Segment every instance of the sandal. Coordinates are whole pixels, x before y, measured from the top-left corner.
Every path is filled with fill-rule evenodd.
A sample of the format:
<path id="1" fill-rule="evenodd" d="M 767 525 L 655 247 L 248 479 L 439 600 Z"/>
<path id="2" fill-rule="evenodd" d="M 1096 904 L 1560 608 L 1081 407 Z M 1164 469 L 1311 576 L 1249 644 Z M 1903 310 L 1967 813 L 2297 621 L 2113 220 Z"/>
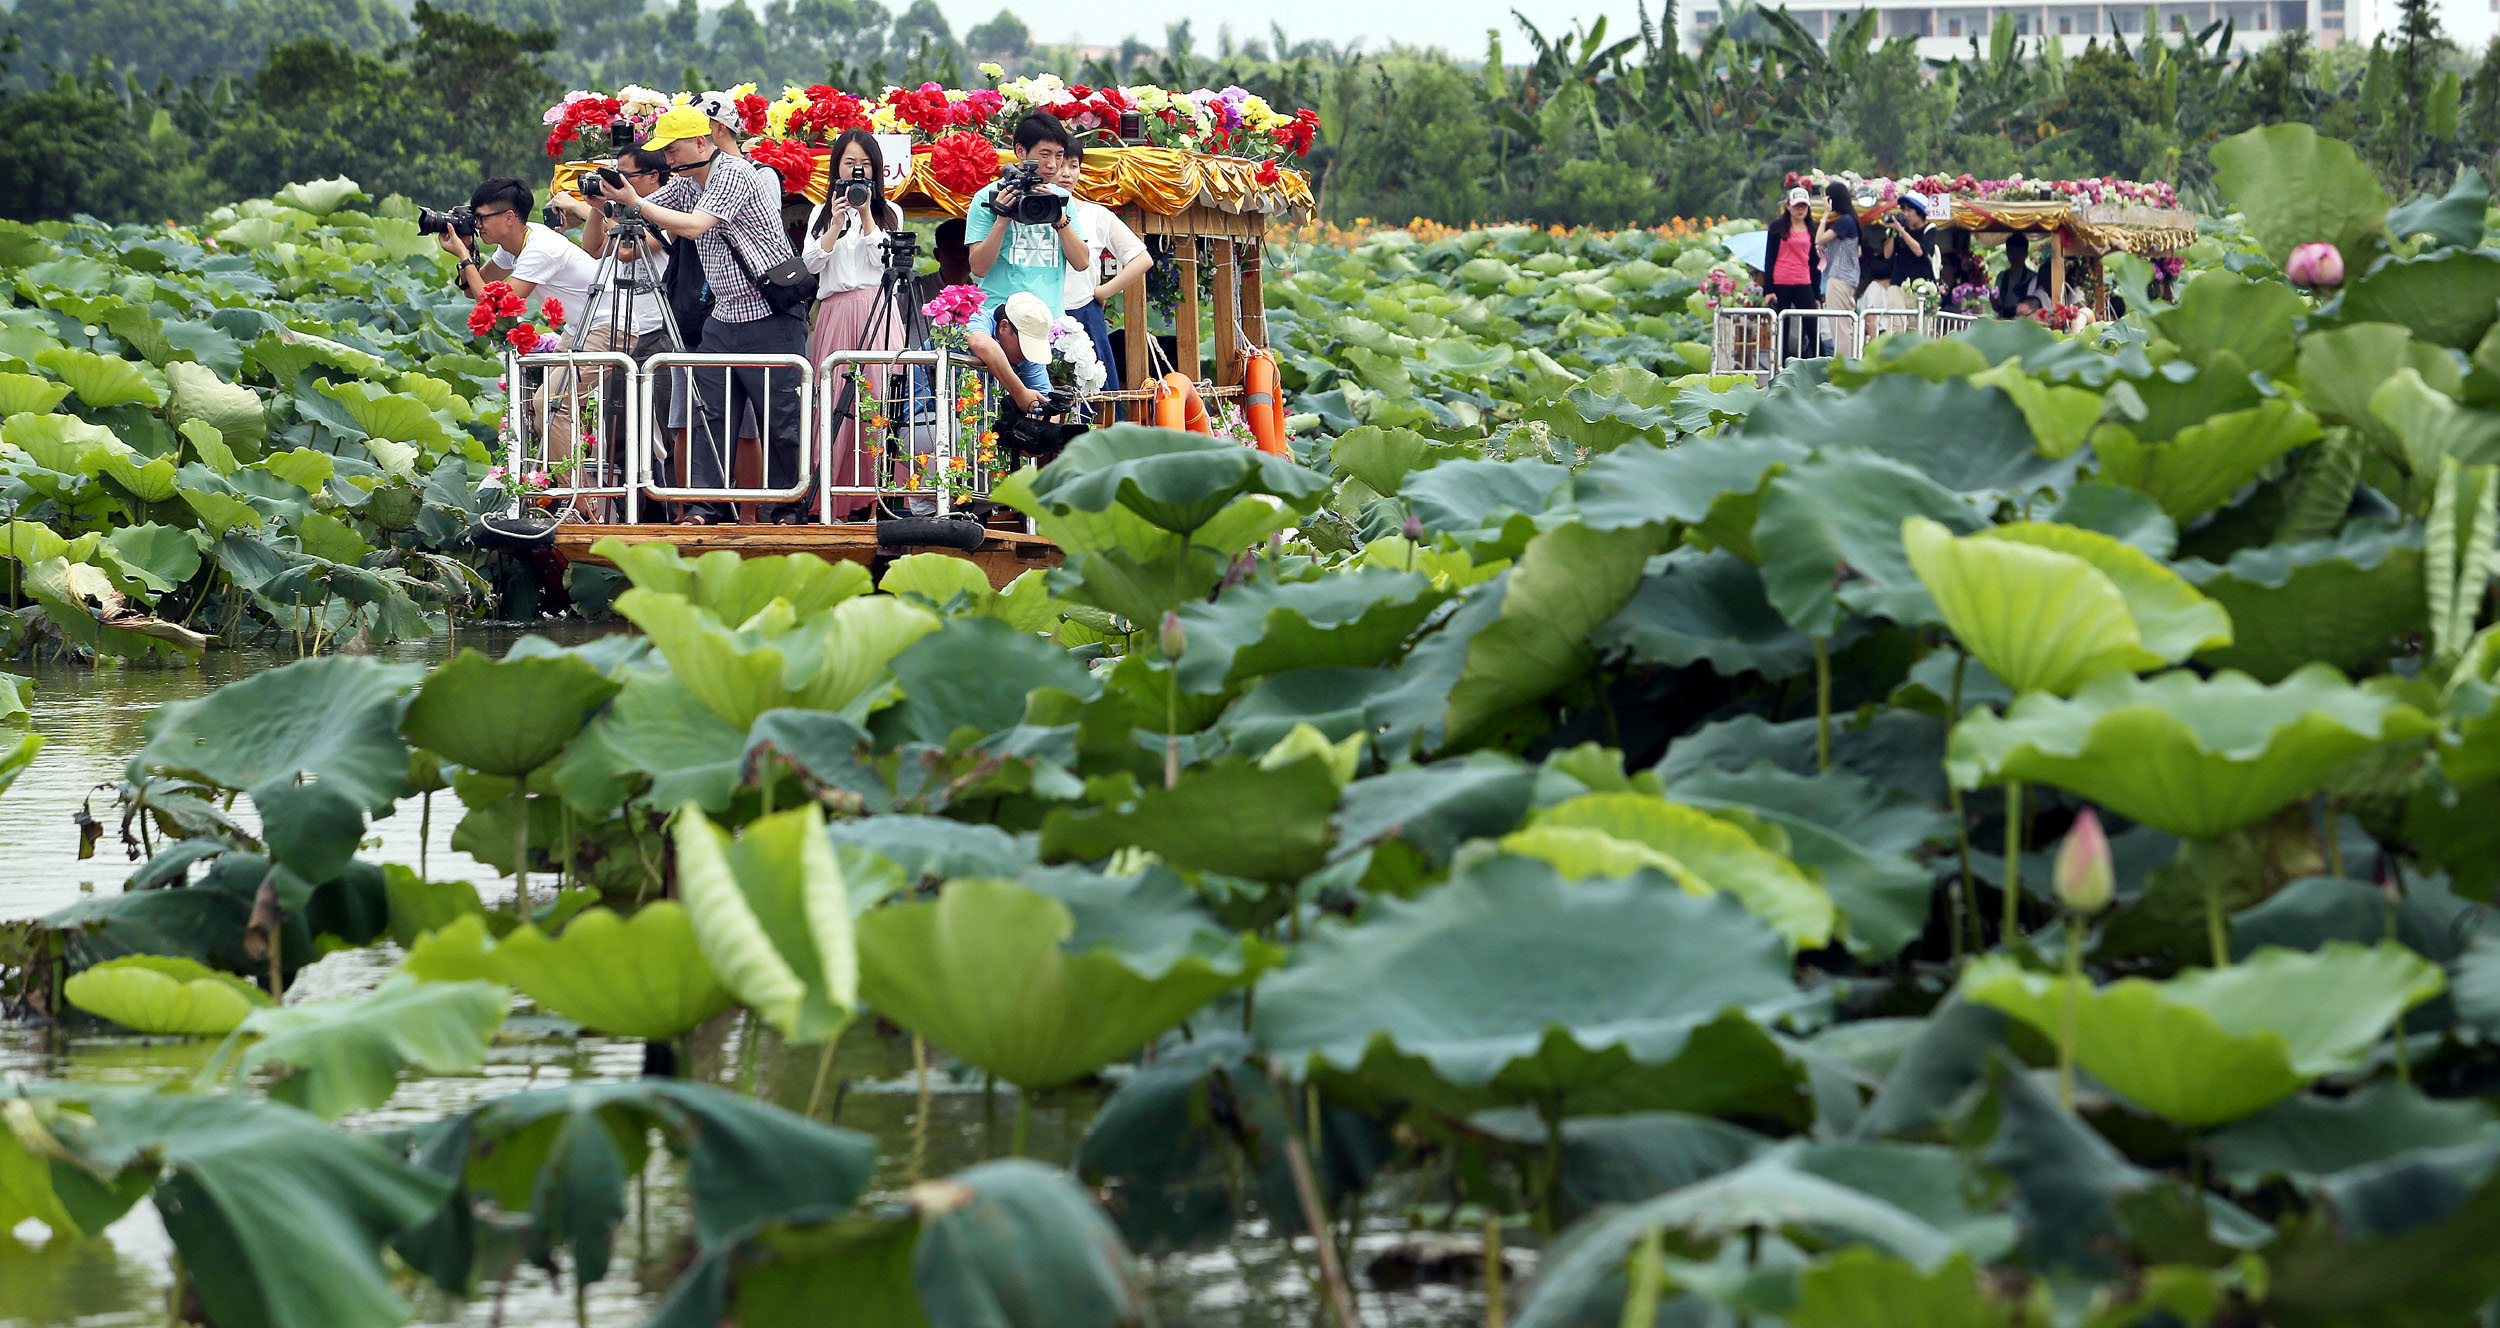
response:
<path id="1" fill-rule="evenodd" d="M 713 524 L 709 517 L 701 514 L 694 514 L 681 517 L 675 522 L 676 525 L 686 527 L 707 527 Z"/>

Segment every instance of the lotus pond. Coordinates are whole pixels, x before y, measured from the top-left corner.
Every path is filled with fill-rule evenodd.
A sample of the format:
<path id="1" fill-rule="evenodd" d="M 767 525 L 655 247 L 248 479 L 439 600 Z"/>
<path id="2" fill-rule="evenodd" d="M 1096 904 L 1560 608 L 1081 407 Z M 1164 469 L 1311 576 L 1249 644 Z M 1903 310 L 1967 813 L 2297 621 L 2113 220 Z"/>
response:
<path id="1" fill-rule="evenodd" d="M 2219 144 L 2216 185 L 2233 204 L 2173 305 L 2116 262 L 2133 313 L 2079 336 L 2008 323 L 1789 369 L 1774 387 L 1681 373 L 1675 265 L 1524 230 L 1310 252 L 1278 287 L 1305 428 L 1293 458 L 1123 426 L 999 487 L 1068 558 L 1003 590 L 938 554 L 864 567 L 614 548 L 613 611 L 632 628 L 390 646 L 407 613 L 284 599 L 322 567 L 196 588 L 289 642 L 284 663 L 201 679 L 44 672 L 0 743 L 50 845 L 76 785 L 98 778 L 99 854 L 135 840 L 142 860 L 77 895 L 75 868 L 0 935 L 10 1034 L 0 1173 L 12 1314 L 183 1317 L 233 1328 L 367 1328 L 428 1319 L 1079 1328 L 1152 1321 L 1575 1325 L 2462 1325 L 2494 1321 L 2500 1089 L 2500 642 L 2489 595 L 2500 543 L 2500 267 L 2482 181 L 2393 206 L 2349 148 L 2294 125 Z M 416 550 L 355 506 L 397 483 L 334 466 L 320 489 L 246 478 L 253 538 L 288 556 L 346 526 L 379 562 Z M 26 485 L 52 563 L 146 589 L 109 536 L 131 524 Z M 453 413 L 419 505 L 442 520 L 479 498 Z M 236 548 L 163 506 L 134 550 Z M 2340 287 L 2294 287 L 2283 267 L 2307 243 L 2338 247 Z M 144 723 L 86 744 L 65 737 L 161 685 Z M 1604 316 L 1624 340 L 1602 365 L 1551 327 Z M 32 628 L 97 606 L 49 592 L 19 611 Z M 96 491 L 118 498 L 133 458 L 103 447 Z"/>

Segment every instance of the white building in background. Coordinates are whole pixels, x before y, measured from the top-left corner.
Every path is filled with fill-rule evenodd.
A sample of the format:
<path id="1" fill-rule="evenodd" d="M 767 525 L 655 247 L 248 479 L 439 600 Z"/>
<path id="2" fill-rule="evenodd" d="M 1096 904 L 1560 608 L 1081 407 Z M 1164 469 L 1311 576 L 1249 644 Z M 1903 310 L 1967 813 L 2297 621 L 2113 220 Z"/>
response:
<path id="1" fill-rule="evenodd" d="M 1877 38 L 1911 37 L 1922 57 L 1945 58 L 1966 54 L 1974 36 L 1983 49 L 1999 15 L 2010 17 L 2020 37 L 2060 36 L 2070 57 L 2090 38 L 2115 32 L 2133 42 L 2140 39 L 2149 20 L 2163 30 L 2194 32 L 2226 18 L 2233 23 L 2233 49 L 2245 51 L 2267 44 L 2284 31 L 2305 27 L 2319 46 L 2368 42 L 2383 32 L 2393 34 L 2397 16 L 2396 0 L 2158 0 L 2154 3 L 1937 3 L 1933 0 L 1786 0 L 1786 11 L 1816 37 L 1825 39 L 1863 9 L 1877 12 Z M 2500 0 L 2434 0 L 2445 35 L 2463 51 L 2477 54 L 2500 30 Z M 1688 42 L 1718 24 L 1725 8 L 1705 0 L 1686 11 L 1690 16 Z"/>

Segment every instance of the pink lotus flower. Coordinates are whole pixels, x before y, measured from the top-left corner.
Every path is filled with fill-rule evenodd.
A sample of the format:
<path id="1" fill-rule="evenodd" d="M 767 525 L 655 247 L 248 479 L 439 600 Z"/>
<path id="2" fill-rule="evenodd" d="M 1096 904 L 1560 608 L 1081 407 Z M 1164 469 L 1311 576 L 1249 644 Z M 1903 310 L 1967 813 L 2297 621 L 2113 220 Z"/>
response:
<path id="1" fill-rule="evenodd" d="M 2344 278 L 2344 264 L 2339 250 L 2333 244 L 2320 242 L 2299 245 L 2294 249 L 2286 265 L 2286 275 L 2293 284 L 2313 288 L 2332 288 L 2340 285 Z"/>
<path id="2" fill-rule="evenodd" d="M 2089 916 L 2107 908 L 2114 894 L 2114 878 L 2110 845 L 2094 811 L 2087 807 L 2078 817 L 2059 849 L 2053 865 L 2053 885 L 2059 901 L 2077 914 Z"/>

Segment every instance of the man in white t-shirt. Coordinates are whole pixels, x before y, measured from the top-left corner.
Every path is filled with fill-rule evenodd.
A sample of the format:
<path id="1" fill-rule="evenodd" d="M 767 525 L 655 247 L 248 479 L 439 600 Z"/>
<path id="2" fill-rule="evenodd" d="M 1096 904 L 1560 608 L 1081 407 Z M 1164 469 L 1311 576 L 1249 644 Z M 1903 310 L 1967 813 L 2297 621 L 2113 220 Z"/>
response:
<path id="1" fill-rule="evenodd" d="M 1106 374 L 1105 391 L 1120 391 L 1123 385 L 1119 367 L 1112 352 L 1105 313 L 1110 301 L 1142 283 L 1153 264 L 1144 242 L 1114 213 L 1101 205 L 1078 198 L 1070 206 L 1087 249 L 1087 263 L 1068 274 L 1062 308 L 1088 330 Z M 1083 146 L 1081 142 L 1067 156 L 1055 183 L 1073 195 L 1082 173 Z"/>
<path id="2" fill-rule="evenodd" d="M 591 257 L 564 235 L 531 220 L 535 197 L 529 187 L 515 178 L 501 177 L 482 182 L 472 193 L 471 206 L 476 218 L 476 240 L 495 246 L 494 256 L 482 266 L 465 240 L 449 228 L 439 236 L 440 246 L 458 260 L 456 277 L 468 295 L 481 298 L 488 283 L 500 280 L 527 303 L 528 312 L 546 324 L 566 324 L 583 310 L 597 265 Z M 545 369 L 529 397 L 532 437 L 546 441 L 543 449 L 533 449 L 532 461 L 543 459 L 549 470 L 565 470 L 579 457 L 581 434 L 575 425 L 582 394 L 566 368 Z"/>

